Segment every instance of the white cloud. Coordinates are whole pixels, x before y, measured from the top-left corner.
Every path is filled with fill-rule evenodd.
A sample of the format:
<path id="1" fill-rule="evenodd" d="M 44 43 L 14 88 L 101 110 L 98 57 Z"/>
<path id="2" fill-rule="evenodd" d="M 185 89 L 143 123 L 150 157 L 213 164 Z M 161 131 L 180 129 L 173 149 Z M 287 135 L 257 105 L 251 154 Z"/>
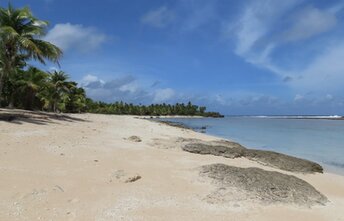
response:
<path id="1" fill-rule="evenodd" d="M 81 82 L 83 85 L 87 85 L 93 82 L 101 81 L 100 80 L 97 76 L 89 74 L 85 76 L 84 76 L 81 81 Z"/>
<path id="2" fill-rule="evenodd" d="M 81 86 L 85 88 L 88 96 L 96 100 L 100 100 L 108 102 L 121 101 L 130 102 L 134 102 L 138 103 L 147 101 L 149 97 L 148 92 L 138 85 L 137 79 L 130 75 L 127 75 L 110 80 L 105 81 L 94 75 L 89 74 L 89 75 L 84 76 L 80 82 Z"/>
<path id="3" fill-rule="evenodd" d="M 165 6 L 163 6 L 156 9 L 152 10 L 148 12 L 143 16 L 141 18 L 141 23 L 152 26 L 157 28 L 161 28 L 165 27 L 173 21 L 175 17 L 174 13 Z"/>
<path id="4" fill-rule="evenodd" d="M 304 99 L 304 96 L 303 96 L 299 94 L 297 94 L 296 96 L 295 94 L 294 101 L 300 101 Z"/>
<path id="5" fill-rule="evenodd" d="M 256 0 L 247 6 L 239 18 L 237 22 L 233 23 L 229 23 L 225 30 L 227 36 L 229 32 L 230 33 L 236 33 L 237 43 L 235 50 L 237 54 L 242 56 L 250 52 L 257 44 L 260 40 L 270 32 L 273 25 L 284 13 L 297 4 L 297 1 L 293 0 L 289 1 L 282 1 L 268 0 L 258 1 Z"/>
<path id="6" fill-rule="evenodd" d="M 323 92 L 334 91 L 338 89 L 343 90 L 344 74 L 344 63 L 342 59 L 344 56 L 344 41 L 340 41 L 328 46 L 328 48 L 321 54 L 316 56 L 316 58 L 303 70 L 299 72 L 301 78 L 296 81 L 291 81 L 291 86 L 297 89 L 312 90 L 322 91 Z"/>
<path id="7" fill-rule="evenodd" d="M 105 81 L 94 75 L 90 74 L 83 77 L 80 83 L 86 90 L 88 96 L 94 99 L 109 102 L 121 101 L 138 104 L 165 103 L 187 102 L 190 101 L 198 105 L 205 105 L 211 110 L 220 111 L 224 113 L 239 114 L 317 114 L 321 113 L 336 114 L 341 114 L 337 111 L 343 108 L 344 102 L 344 98 L 327 93 L 319 94 L 309 93 L 295 94 L 294 99 L 289 102 L 274 96 L 242 90 L 211 94 L 207 93 L 189 94 L 185 94 L 178 92 L 171 88 L 162 88 L 156 89 L 151 87 L 151 82 L 143 83 L 136 78 L 130 75 L 126 75 L 110 80 Z"/>
<path id="8" fill-rule="evenodd" d="M 333 28 L 337 24 L 337 20 L 335 14 L 330 11 L 325 10 L 321 10 L 312 6 L 306 8 L 298 13 L 295 17 L 293 21 L 294 23 L 292 27 L 285 33 L 285 41 L 296 41 L 306 39 L 311 37 L 328 31 Z"/>
<path id="9" fill-rule="evenodd" d="M 66 50 L 75 49 L 82 52 L 86 52 L 91 51 L 98 48 L 106 41 L 107 37 L 106 35 L 100 32 L 96 28 L 90 27 L 85 27 L 82 25 L 66 23 L 64 24 L 56 24 L 48 33 L 44 39 L 55 44 L 61 48 L 61 49 Z"/>
<path id="10" fill-rule="evenodd" d="M 133 83 L 125 84 L 119 87 L 119 89 L 120 91 L 134 93 L 140 89 L 138 83 L 137 85 L 134 81 Z"/>
<path id="11" fill-rule="evenodd" d="M 155 91 L 153 101 L 155 103 L 159 103 L 168 101 L 172 99 L 176 94 L 174 90 L 170 88 L 166 88 L 164 89 L 159 89 Z"/>
<path id="12" fill-rule="evenodd" d="M 259 1 L 255 0 L 248 4 L 245 8 L 235 23 L 231 22 L 224 30 L 224 34 L 227 36 L 231 33 L 235 38 L 235 53 L 243 58 L 248 62 L 261 68 L 266 69 L 276 74 L 289 85 L 298 93 L 305 93 L 308 91 L 317 90 L 322 93 L 326 93 L 326 90 L 332 91 L 341 88 L 341 82 L 343 82 L 344 65 L 341 58 L 344 56 L 344 41 L 339 40 L 333 45 L 333 37 L 326 38 L 322 38 L 322 44 L 312 45 L 308 48 L 303 45 L 301 47 L 302 53 L 309 54 L 307 61 L 303 61 L 301 67 L 295 68 L 301 61 L 297 58 L 289 57 L 288 61 L 294 68 L 290 68 L 287 63 L 276 62 L 276 53 L 286 51 L 279 51 L 282 47 L 286 48 L 290 42 L 296 43 L 306 39 L 316 38 L 320 34 L 328 32 L 336 26 L 338 13 L 342 10 L 343 4 L 336 5 L 331 8 L 325 9 L 320 9 L 312 6 L 302 7 L 302 1 L 275 1 L 271 0 Z M 281 29 L 284 25 L 288 28 Z M 297 9 L 298 13 L 294 13 Z"/>
<path id="13" fill-rule="evenodd" d="M 109 80 L 101 80 L 97 75 L 88 74 L 83 77 L 79 82 L 82 87 L 85 88 L 87 95 L 93 99 L 98 100 L 109 102 L 121 101 L 134 103 L 139 104 L 139 103 L 146 104 L 168 102 L 173 102 L 179 98 L 174 90 L 170 88 L 163 88 L 155 89 L 151 87 L 151 82 L 146 83 L 146 84 L 131 75 L 126 75 Z"/>

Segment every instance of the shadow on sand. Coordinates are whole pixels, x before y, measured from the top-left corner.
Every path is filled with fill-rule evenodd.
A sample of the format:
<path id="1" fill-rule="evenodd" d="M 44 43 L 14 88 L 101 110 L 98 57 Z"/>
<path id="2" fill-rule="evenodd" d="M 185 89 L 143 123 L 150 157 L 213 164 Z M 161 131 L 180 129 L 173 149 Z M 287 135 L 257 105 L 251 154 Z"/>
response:
<path id="1" fill-rule="evenodd" d="M 47 124 L 56 123 L 56 120 L 60 121 L 75 122 L 87 122 L 89 121 L 76 117 L 72 116 L 69 114 L 52 113 L 40 111 L 31 111 L 15 109 L 0 109 L 0 122 L 4 121 L 7 122 L 15 124 L 31 123 L 34 124 L 43 125 Z"/>

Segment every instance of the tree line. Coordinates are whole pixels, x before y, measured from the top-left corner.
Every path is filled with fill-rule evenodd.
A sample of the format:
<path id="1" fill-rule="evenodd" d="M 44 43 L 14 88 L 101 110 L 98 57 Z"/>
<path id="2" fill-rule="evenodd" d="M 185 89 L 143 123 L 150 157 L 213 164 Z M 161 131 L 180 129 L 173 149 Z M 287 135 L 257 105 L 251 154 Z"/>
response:
<path id="1" fill-rule="evenodd" d="M 147 115 L 159 116 L 176 115 L 198 116 L 213 117 L 224 117 L 217 112 L 206 112 L 206 107 L 200 106 L 195 105 L 190 102 L 186 104 L 182 103 L 177 103 L 173 105 L 164 103 L 162 104 L 140 105 L 136 105 L 129 103 L 119 102 L 111 103 L 99 102 L 95 102 L 90 99 L 86 99 L 87 103 L 88 112 L 94 113 L 115 114 L 142 115 L 140 116 Z"/>
<path id="2" fill-rule="evenodd" d="M 171 104 L 135 105 L 121 102 L 109 103 L 94 101 L 86 96 L 86 91 L 75 82 L 70 80 L 68 75 L 62 71 L 55 71 L 47 72 L 31 65 L 30 62 L 34 60 L 39 62 L 45 65 L 47 61 L 55 63 L 58 65 L 63 53 L 57 46 L 49 42 L 43 40 L 49 23 L 39 19 L 34 16 L 28 7 L 17 9 L 9 5 L 7 9 L 0 7 L 0 107 L 18 108 L 32 110 L 40 110 L 56 112 L 67 112 L 76 113 L 85 112 L 111 114 L 154 115 L 197 115 L 217 117 L 222 117 L 218 112 L 206 112 L 206 107 L 200 107 L 191 103 L 170 105 Z"/>

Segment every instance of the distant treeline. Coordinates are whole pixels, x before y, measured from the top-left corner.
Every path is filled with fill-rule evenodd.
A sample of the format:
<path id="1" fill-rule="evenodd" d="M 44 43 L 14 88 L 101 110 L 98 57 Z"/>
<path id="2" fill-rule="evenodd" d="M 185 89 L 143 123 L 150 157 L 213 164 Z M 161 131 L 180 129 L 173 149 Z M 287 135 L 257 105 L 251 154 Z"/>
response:
<path id="1" fill-rule="evenodd" d="M 190 103 L 173 105 L 165 104 L 156 104 L 147 106 L 130 104 L 120 102 L 112 103 L 96 102 L 87 97 L 84 89 L 78 86 L 76 82 L 69 80 L 69 76 L 62 71 L 57 71 L 47 72 L 31 65 L 30 62 L 34 60 L 44 64 L 48 61 L 58 63 L 63 53 L 57 46 L 49 42 L 42 40 L 47 32 L 48 23 L 33 16 L 32 12 L 27 7 L 18 9 L 9 5 L 7 9 L 0 7 L 0 107 L 21 108 L 21 109 L 76 113 L 86 112 L 108 114 L 152 115 L 195 115 L 217 117 L 221 117 L 220 113 L 210 112 L 205 112 L 206 108 L 197 106 Z"/>
<path id="2" fill-rule="evenodd" d="M 195 105 L 190 102 L 186 104 L 182 103 L 176 103 L 175 105 L 167 104 L 163 103 L 163 104 L 139 105 L 130 104 L 122 102 L 109 103 L 99 102 L 95 102 L 90 99 L 87 99 L 87 111 L 91 113 L 114 114 L 134 115 L 138 115 L 145 116 L 143 115 L 154 116 L 182 115 L 185 116 L 193 116 L 216 117 L 222 117 L 224 116 L 217 112 L 206 112 L 206 107 L 200 106 Z"/>

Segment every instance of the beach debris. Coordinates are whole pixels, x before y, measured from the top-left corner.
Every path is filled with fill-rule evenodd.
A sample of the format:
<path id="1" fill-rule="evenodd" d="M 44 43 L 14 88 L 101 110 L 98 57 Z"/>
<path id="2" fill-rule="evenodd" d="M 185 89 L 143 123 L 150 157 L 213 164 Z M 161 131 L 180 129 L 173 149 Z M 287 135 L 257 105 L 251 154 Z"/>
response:
<path id="1" fill-rule="evenodd" d="M 141 142 L 142 141 L 140 137 L 136 136 L 130 136 L 130 137 L 126 139 L 133 142 Z"/>
<path id="2" fill-rule="evenodd" d="M 249 200 L 253 202 L 258 202 L 264 204 L 286 203 L 310 207 L 314 205 L 325 205 L 328 201 L 326 197 L 305 181 L 294 176 L 272 171 L 268 171 L 258 168 L 243 168 L 225 165 L 226 164 L 213 164 L 202 166 L 200 170 L 200 175 L 203 177 L 210 178 L 217 187 L 218 188 L 204 199 L 210 203 L 237 202 Z"/>
<path id="3" fill-rule="evenodd" d="M 131 177 L 130 177 L 125 180 L 125 183 L 131 183 L 136 181 L 142 178 L 140 175 L 135 175 Z"/>
<path id="4" fill-rule="evenodd" d="M 291 172 L 308 173 L 323 172 L 322 166 L 317 163 L 307 160 L 271 151 L 248 149 L 244 147 L 237 143 L 229 141 L 218 141 L 216 142 L 212 141 L 210 142 L 194 142 L 188 143 L 182 147 L 183 150 L 191 153 L 202 154 L 206 154 L 218 156 L 222 156 L 228 158 L 234 159 L 235 158 L 244 157 L 250 160 L 257 162 L 266 166 L 268 166 Z"/>
<path id="5" fill-rule="evenodd" d="M 64 192 L 64 190 L 61 186 L 57 185 L 55 185 L 54 191 L 55 189 L 56 191 L 55 187 L 56 188 L 61 192 Z"/>
<path id="6" fill-rule="evenodd" d="M 142 178 L 139 174 L 131 174 L 133 175 L 128 174 L 123 170 L 117 170 L 110 175 L 109 183 L 112 183 L 114 180 L 115 179 L 123 183 L 129 183 L 134 182 Z"/>

